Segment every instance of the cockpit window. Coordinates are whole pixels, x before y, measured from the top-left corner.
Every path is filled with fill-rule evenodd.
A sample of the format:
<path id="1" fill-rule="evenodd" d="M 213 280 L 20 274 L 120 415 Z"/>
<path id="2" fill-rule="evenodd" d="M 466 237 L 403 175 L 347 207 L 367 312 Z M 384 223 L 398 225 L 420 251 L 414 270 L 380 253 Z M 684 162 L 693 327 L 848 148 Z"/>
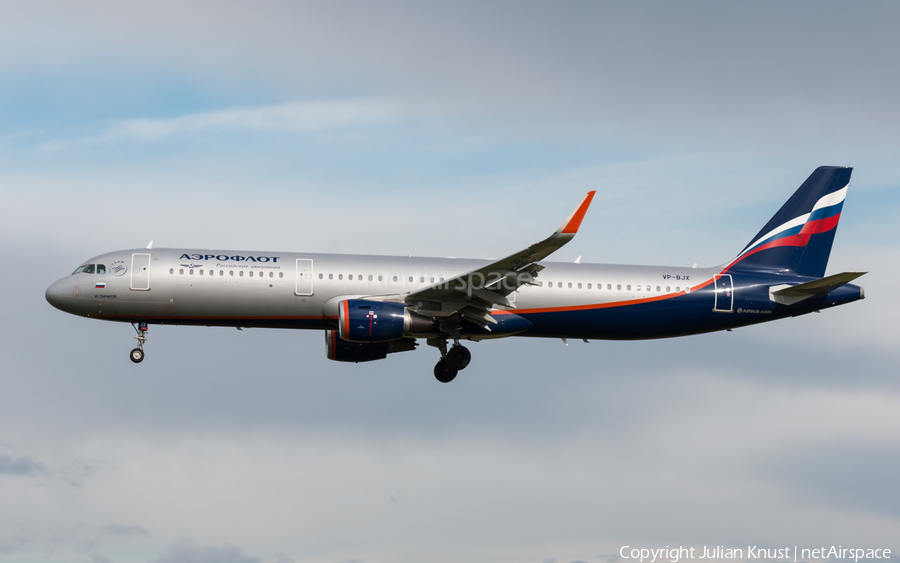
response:
<path id="1" fill-rule="evenodd" d="M 73 275 L 80 273 L 93 274 L 95 271 L 95 264 L 87 264 L 78 267 L 73 273 Z M 105 273 L 105 266 L 104 271 Z"/>
<path id="2" fill-rule="evenodd" d="M 101 264 L 97 264 L 96 274 L 104 274 L 106 273 L 106 269 L 105 265 Z"/>

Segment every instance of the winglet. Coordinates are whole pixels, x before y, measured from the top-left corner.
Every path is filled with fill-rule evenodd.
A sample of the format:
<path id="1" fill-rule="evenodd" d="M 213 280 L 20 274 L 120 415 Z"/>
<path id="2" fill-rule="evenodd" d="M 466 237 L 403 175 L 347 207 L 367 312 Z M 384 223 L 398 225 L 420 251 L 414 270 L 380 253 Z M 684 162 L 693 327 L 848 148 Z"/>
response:
<path id="1" fill-rule="evenodd" d="M 586 196 L 579 206 L 563 223 L 556 232 L 558 234 L 576 234 L 582 222 L 596 192 L 594 191 L 589 191 Z"/>

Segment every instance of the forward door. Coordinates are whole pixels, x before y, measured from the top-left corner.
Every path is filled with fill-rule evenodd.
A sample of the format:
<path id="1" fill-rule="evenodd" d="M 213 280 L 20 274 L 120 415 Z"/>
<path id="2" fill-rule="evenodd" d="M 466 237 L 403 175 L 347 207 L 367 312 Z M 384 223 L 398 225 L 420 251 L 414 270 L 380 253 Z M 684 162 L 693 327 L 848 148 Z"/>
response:
<path id="1" fill-rule="evenodd" d="M 148 253 L 134 253 L 132 257 L 131 278 L 131 283 L 130 287 L 132 290 L 147 291 L 150 289 L 150 272 L 149 268 L 151 255 Z"/>

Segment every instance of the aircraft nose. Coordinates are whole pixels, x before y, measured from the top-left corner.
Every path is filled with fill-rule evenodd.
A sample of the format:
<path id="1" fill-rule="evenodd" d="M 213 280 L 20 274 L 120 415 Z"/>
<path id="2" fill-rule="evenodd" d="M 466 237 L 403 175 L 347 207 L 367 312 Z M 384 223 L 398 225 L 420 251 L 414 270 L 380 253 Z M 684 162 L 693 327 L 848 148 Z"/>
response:
<path id="1" fill-rule="evenodd" d="M 48 302 L 57 309 L 64 310 L 64 300 L 67 296 L 71 296 L 71 287 L 64 278 L 55 282 L 48 287 L 45 293 L 45 297 Z"/>

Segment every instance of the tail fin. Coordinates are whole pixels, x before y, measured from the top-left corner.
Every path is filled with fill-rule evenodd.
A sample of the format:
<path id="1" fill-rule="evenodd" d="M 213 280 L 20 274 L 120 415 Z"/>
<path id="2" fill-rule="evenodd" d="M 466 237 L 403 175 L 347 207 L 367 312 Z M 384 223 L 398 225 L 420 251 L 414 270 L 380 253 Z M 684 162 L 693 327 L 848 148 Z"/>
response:
<path id="1" fill-rule="evenodd" d="M 825 271 L 853 168 L 824 166 L 816 169 L 793 195 L 733 261 L 722 270 L 761 270 L 777 272 L 789 272 L 811 277 L 823 277 Z"/>

